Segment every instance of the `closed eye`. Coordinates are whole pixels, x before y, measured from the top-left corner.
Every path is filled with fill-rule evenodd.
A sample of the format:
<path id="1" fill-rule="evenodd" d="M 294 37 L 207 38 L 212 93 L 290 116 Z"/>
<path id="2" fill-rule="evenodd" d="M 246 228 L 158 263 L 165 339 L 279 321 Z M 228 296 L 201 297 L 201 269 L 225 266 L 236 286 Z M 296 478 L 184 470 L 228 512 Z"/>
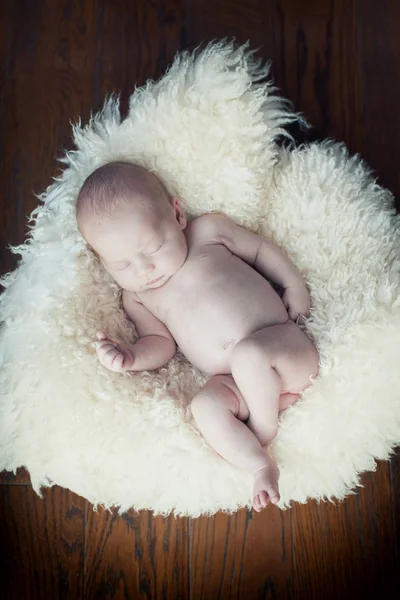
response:
<path id="1" fill-rule="evenodd" d="M 148 253 L 150 255 L 152 255 L 158 252 L 164 244 L 164 241 L 157 249 L 153 251 Z"/>
<path id="2" fill-rule="evenodd" d="M 128 262 L 127 264 L 120 268 L 114 268 L 111 270 L 116 271 L 123 271 L 127 269 L 127 268 L 132 264 Z M 161 248 L 164 244 L 164 241 L 157 249 L 151 252 L 147 252 L 146 255 L 152 255 L 157 253 Z"/>
<path id="3" fill-rule="evenodd" d="M 121 268 L 117 269 L 114 268 L 113 270 L 116 271 L 123 271 L 129 267 L 130 265 L 130 263 L 127 263 L 126 265 Z"/>

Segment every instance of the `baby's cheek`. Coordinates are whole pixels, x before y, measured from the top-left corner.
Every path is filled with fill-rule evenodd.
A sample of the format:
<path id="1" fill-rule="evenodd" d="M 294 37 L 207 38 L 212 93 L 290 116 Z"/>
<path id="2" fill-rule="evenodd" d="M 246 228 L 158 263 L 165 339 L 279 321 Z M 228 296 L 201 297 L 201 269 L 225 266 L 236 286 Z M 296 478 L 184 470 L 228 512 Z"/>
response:
<path id="1" fill-rule="evenodd" d="M 182 265 L 182 261 L 180 260 L 179 256 L 175 255 L 171 255 L 165 262 L 163 268 L 164 269 L 160 269 L 160 272 L 164 271 L 167 273 L 172 274 L 176 272 Z"/>
<path id="2" fill-rule="evenodd" d="M 171 250 L 166 258 L 166 265 L 168 269 L 174 272 L 178 270 L 184 263 L 186 259 L 187 253 L 187 247 L 182 245 L 178 245 Z"/>
<path id="3" fill-rule="evenodd" d="M 120 287 L 129 291 L 133 291 L 135 290 L 131 289 L 134 283 L 134 279 L 133 275 L 128 273 L 129 272 L 126 272 L 122 273 L 110 273 L 114 280 Z"/>
<path id="4" fill-rule="evenodd" d="M 164 259 L 164 263 L 163 266 L 165 270 L 174 270 L 176 267 L 176 261 L 174 256 L 172 255 L 170 255 Z"/>

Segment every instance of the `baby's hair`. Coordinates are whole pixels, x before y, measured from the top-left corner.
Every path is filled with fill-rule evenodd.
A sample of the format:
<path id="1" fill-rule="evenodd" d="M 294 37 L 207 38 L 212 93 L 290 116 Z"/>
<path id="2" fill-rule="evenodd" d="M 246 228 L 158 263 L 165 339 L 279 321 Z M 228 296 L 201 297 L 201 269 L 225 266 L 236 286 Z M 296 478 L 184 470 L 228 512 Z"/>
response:
<path id="1" fill-rule="evenodd" d="M 100 221 L 107 220 L 120 208 L 134 201 L 145 204 L 151 201 L 157 201 L 168 193 L 162 183 L 151 173 L 144 168 L 132 163 L 119 161 L 109 163 L 98 168 L 85 180 L 79 192 L 76 205 L 76 215 L 78 226 L 82 232 L 82 226 L 88 218 L 94 218 Z"/>

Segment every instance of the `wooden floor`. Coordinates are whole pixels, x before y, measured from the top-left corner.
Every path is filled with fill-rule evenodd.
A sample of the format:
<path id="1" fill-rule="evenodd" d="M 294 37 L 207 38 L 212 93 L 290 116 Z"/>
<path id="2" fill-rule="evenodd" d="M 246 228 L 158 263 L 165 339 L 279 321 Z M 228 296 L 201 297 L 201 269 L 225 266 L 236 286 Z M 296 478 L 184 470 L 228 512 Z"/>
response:
<path id="1" fill-rule="evenodd" d="M 70 144 L 70 120 L 87 119 L 91 111 L 99 108 L 106 93 L 121 90 L 124 103 L 135 85 L 162 75 L 178 49 L 192 49 L 202 41 L 228 36 L 260 48 L 260 56 L 273 59 L 273 72 L 277 86 L 315 126 L 307 139 L 330 137 L 345 141 L 352 152 L 359 152 L 377 173 L 378 181 L 400 197 L 400 110 L 400 2 L 396 0 L 34 0 L 0 0 L 0 199 L 0 247 L 21 243 L 27 230 L 27 216 L 37 204 L 34 194 L 44 190 L 58 170 L 55 158 Z M 95 514 L 87 500 L 58 487 L 45 491 L 43 501 L 35 495 L 23 470 L 15 477 L 3 472 L 0 488 L 0 597 L 5 600 L 44 599 L 245 599 L 298 599 L 399 598 L 400 453 L 391 462 L 379 464 L 376 473 L 363 475 L 363 488 L 341 504 L 299 505 L 284 513 L 273 507 L 258 515 L 242 510 L 233 516 L 221 515 L 196 519 L 152 518 L 151 513 L 130 514 L 119 518 L 102 510 Z M 16 257 L 7 251 L 1 258 L 0 273 L 14 269 Z"/>

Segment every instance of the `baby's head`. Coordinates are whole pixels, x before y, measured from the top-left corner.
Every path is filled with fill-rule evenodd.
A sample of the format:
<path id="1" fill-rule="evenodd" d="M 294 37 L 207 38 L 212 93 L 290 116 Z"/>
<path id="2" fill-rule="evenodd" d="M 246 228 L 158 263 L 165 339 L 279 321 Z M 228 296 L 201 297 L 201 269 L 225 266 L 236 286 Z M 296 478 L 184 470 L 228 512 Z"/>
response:
<path id="1" fill-rule="evenodd" d="M 78 195 L 76 210 L 78 226 L 83 236 L 98 257 L 105 268 L 122 288 L 130 291 L 137 292 L 161 286 L 184 265 L 187 254 L 186 238 L 183 231 L 186 226 L 186 220 L 177 198 L 171 196 L 157 177 L 142 167 L 127 162 L 117 162 L 107 164 L 93 172 L 85 181 Z"/>

